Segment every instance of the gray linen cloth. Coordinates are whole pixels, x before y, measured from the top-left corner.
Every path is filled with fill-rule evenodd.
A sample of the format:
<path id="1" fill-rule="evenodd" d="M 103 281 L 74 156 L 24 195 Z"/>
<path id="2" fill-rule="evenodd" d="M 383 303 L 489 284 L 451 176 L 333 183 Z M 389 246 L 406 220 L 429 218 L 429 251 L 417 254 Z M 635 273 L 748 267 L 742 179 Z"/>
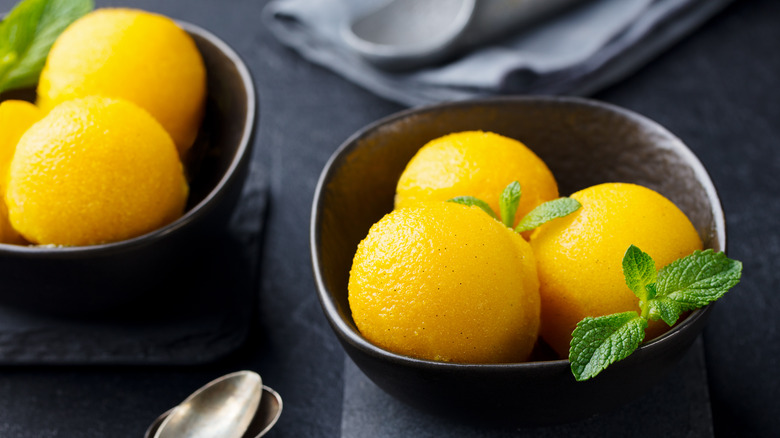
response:
<path id="1" fill-rule="evenodd" d="M 732 0 L 589 0 L 561 12 L 532 27 L 493 43 L 482 46 L 446 64 L 402 73 L 391 73 L 378 69 L 349 49 L 339 31 L 352 18 L 366 13 L 389 0 L 274 0 L 267 5 L 263 14 L 263 20 L 281 42 L 297 51 L 306 59 L 330 69 L 347 79 L 387 99 L 410 106 L 502 94 L 555 94 L 588 95 L 608 86 L 640 68 L 661 52 L 688 34 L 728 4 Z"/>

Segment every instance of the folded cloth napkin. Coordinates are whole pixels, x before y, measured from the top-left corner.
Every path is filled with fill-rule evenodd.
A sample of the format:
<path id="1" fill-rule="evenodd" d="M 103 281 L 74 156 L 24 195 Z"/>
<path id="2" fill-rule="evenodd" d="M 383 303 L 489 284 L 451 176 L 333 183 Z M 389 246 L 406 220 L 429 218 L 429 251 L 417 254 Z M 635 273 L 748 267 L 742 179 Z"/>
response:
<path id="1" fill-rule="evenodd" d="M 349 80 L 387 99 L 410 106 L 502 94 L 555 94 L 588 95 L 612 84 L 641 67 L 655 56 L 692 31 L 732 0 L 588 0 L 548 18 L 536 25 L 496 42 L 481 46 L 446 64 L 400 73 L 392 73 L 376 68 L 350 49 L 341 36 L 341 29 L 350 20 L 376 8 L 389 0 L 273 0 L 265 7 L 263 16 L 265 23 L 282 43 L 296 50 L 305 58 L 332 70 Z"/>

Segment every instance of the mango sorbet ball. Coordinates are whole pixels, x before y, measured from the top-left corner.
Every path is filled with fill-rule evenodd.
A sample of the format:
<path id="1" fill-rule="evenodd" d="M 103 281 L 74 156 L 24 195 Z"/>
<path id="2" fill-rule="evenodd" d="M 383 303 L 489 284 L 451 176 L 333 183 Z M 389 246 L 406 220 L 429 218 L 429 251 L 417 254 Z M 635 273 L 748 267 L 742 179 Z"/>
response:
<path id="1" fill-rule="evenodd" d="M 536 342 L 539 324 L 539 305 L 538 282 L 533 254 L 529 244 L 519 235 L 486 214 L 478 208 L 443 202 L 429 202 L 391 212 L 374 225 L 358 247 L 349 278 L 349 301 L 354 321 L 362 334 L 372 343 L 395 353 L 430 360 L 464 363 L 496 363 L 519 362 L 527 359 Z"/>
<path id="2" fill-rule="evenodd" d="M 6 191 L 8 168 L 15 152 L 16 146 L 19 140 L 29 127 L 45 115 L 35 106 L 29 102 L 18 100 L 8 100 L 0 103 L 0 195 Z M 11 226 L 8 216 L 8 210 L 4 200 L 0 198 L 0 243 L 15 244 L 22 244 L 26 243 L 19 233 Z"/>
<path id="3" fill-rule="evenodd" d="M 71 24 L 56 40 L 49 54 L 37 88 L 39 106 L 46 112 L 61 102 L 75 98 L 97 95 L 128 100 L 145 109 L 169 132 L 182 157 L 194 142 L 204 113 L 206 90 L 206 73 L 203 60 L 192 38 L 172 20 L 164 16 L 134 9 L 103 8 L 95 10 Z"/>
<path id="4" fill-rule="evenodd" d="M 117 241 L 141 235 L 171 222 L 182 214 L 188 194 L 188 187 L 175 145 L 168 134 L 156 120 L 145 111 L 130 102 L 94 96 L 65 102 L 56 107 L 45 117 L 30 127 L 20 139 L 10 166 L 5 198 L 11 224 L 30 242 L 41 244 L 70 245 L 87 245 Z"/>
<path id="5" fill-rule="evenodd" d="M 540 336 L 563 358 L 568 357 L 571 334 L 578 322 L 588 316 L 592 317 L 628 311 L 639 311 L 638 298 L 627 286 L 622 269 L 622 258 L 631 244 L 635 245 L 652 257 L 658 269 L 703 247 L 702 242 L 692 223 L 679 208 L 661 194 L 639 185 L 622 183 L 606 183 L 584 189 L 570 196 L 582 204 L 582 208 L 567 216 L 544 224 L 533 233 L 530 240 L 537 260 L 542 304 L 542 326 Z M 650 321 L 645 339 L 650 340 L 670 328 L 661 320 Z"/>
<path id="6" fill-rule="evenodd" d="M 394 207 L 401 208 L 425 201 L 444 201 L 461 196 L 473 196 L 487 202 L 494 211 L 499 212 L 499 198 L 506 185 L 517 180 L 522 188 L 522 195 L 516 215 L 516 222 L 537 206 L 558 197 L 558 189 L 556 181 L 548 167 L 537 155 L 521 142 L 492 132 L 474 131 L 463 131 L 437 138 L 424 145 L 410 161 L 398 181 Z"/>

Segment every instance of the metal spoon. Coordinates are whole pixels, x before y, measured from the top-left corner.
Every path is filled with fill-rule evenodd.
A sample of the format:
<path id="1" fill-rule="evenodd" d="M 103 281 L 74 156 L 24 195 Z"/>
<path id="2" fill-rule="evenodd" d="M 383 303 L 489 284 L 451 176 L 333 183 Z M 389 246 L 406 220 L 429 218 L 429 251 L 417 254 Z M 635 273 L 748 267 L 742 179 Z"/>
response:
<path id="1" fill-rule="evenodd" d="M 154 434 L 153 438 L 189 438 L 208 437 L 241 438 L 252 422 L 258 409 L 263 391 L 262 380 L 258 374 L 251 371 L 239 371 L 221 377 L 210 382 L 192 394 L 180 404 L 167 413 Z"/>
<path id="2" fill-rule="evenodd" d="M 516 32 L 559 10 L 584 0 L 516 0 L 494 1 L 462 0 L 394 0 L 381 3 L 378 8 L 364 15 L 357 16 L 347 21 L 341 31 L 342 36 L 348 45 L 361 56 L 379 67 L 390 70 L 404 70 L 433 64 L 457 52 L 483 43 L 510 30 Z"/>

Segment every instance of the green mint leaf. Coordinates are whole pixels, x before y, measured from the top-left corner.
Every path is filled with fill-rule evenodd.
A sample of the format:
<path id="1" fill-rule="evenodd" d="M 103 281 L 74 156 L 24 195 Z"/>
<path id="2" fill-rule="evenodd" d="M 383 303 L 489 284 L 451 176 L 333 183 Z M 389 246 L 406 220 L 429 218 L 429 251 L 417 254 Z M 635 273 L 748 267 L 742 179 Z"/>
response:
<path id="1" fill-rule="evenodd" d="M 622 263 L 624 277 L 627 285 L 640 300 L 646 301 L 653 297 L 648 295 L 656 293 L 653 287 L 651 293 L 647 286 L 656 282 L 656 271 L 655 264 L 651 256 L 644 252 L 633 244 L 627 250 L 624 255 Z"/>
<path id="2" fill-rule="evenodd" d="M 677 303 L 682 311 L 698 308 L 718 299 L 739 282 L 741 276 L 742 266 L 741 262 L 730 259 L 723 253 L 710 250 L 696 251 L 692 254 L 677 260 L 664 267 L 658 272 L 656 300 L 669 300 Z"/>
<path id="3" fill-rule="evenodd" d="M 487 213 L 492 217 L 497 220 L 498 220 L 497 216 L 493 211 L 491 207 L 485 202 L 475 197 L 471 196 L 460 196 L 448 200 L 447 202 L 452 202 L 468 206 L 476 206 L 480 208 Z"/>
<path id="4" fill-rule="evenodd" d="M 641 317 L 635 312 L 623 312 L 594 318 L 588 317 L 579 322 L 572 334 L 573 338 L 571 342 L 569 358 L 573 375 L 577 381 L 583 381 L 594 377 L 611 364 L 625 358 L 634 352 L 644 338 L 647 320 Z"/>
<path id="5" fill-rule="evenodd" d="M 23 0 L 10 12 L 0 24 L 0 92 L 12 89 L 32 86 L 36 84 L 50 49 L 56 39 L 68 25 L 94 8 L 93 0 Z"/>
<path id="6" fill-rule="evenodd" d="M 660 297 L 648 301 L 649 309 L 649 313 L 648 317 L 653 320 L 662 319 L 666 324 L 670 326 L 674 325 L 683 311 L 683 307 L 678 303 L 666 297 Z"/>
<path id="7" fill-rule="evenodd" d="M 531 230 L 553 219 L 563 217 L 579 209 L 581 205 L 578 201 L 572 198 L 564 197 L 543 203 L 530 212 L 520 221 L 515 229 L 516 233 Z"/>
<path id="8" fill-rule="evenodd" d="M 500 195 L 499 204 L 501 217 L 505 225 L 511 229 L 514 225 L 515 217 L 520 199 L 522 194 L 522 190 L 519 182 L 515 181 L 507 186 Z"/>

